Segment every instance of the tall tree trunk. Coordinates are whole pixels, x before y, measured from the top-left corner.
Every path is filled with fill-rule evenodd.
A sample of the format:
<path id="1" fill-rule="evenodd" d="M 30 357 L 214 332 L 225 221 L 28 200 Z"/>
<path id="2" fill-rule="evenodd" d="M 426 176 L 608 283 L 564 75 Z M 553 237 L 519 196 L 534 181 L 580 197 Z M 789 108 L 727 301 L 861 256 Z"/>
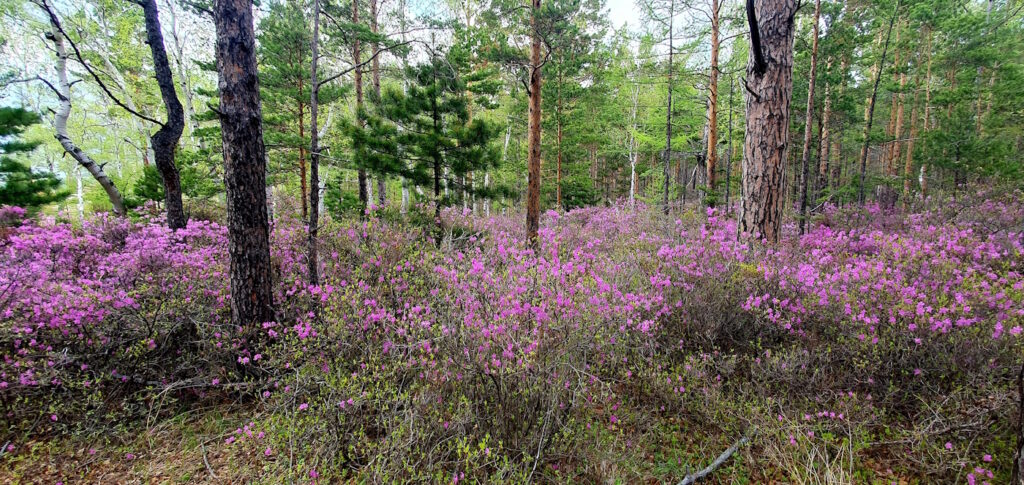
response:
<path id="1" fill-rule="evenodd" d="M 812 45 L 809 76 L 807 106 L 805 116 L 805 128 L 801 159 L 800 200 L 799 235 L 805 234 L 808 202 L 808 190 L 810 170 L 810 159 L 814 98 L 816 81 L 817 59 L 819 39 L 820 0 L 815 0 L 815 8 L 812 23 Z"/>
<path id="2" fill-rule="evenodd" d="M 893 136 L 894 140 L 890 155 L 891 160 L 890 164 L 893 168 L 893 176 L 896 172 L 896 163 L 900 157 L 901 151 L 901 141 L 904 122 L 905 109 L 904 104 L 905 97 L 903 91 L 906 85 L 906 74 L 903 66 L 900 66 L 901 72 L 899 78 L 900 91 L 897 96 L 896 118 L 894 123 Z"/>
<path id="3" fill-rule="evenodd" d="M 634 84 L 631 93 L 631 110 L 630 114 L 631 128 L 628 142 L 628 146 L 630 163 L 630 182 L 629 203 L 631 207 L 635 207 L 635 199 L 637 190 L 637 179 L 636 168 L 638 163 L 639 155 L 638 145 L 635 134 L 637 128 L 636 119 L 638 109 L 639 93 L 640 88 L 639 84 Z"/>
<path id="4" fill-rule="evenodd" d="M 119 191 L 107 175 L 101 166 L 72 141 L 68 133 L 67 124 L 72 109 L 71 94 L 71 84 L 68 79 L 67 72 L 67 63 L 68 55 L 64 42 L 64 38 L 56 16 L 50 14 L 51 32 L 46 36 L 53 44 L 56 55 L 55 68 L 58 80 L 56 91 L 59 103 L 54 115 L 54 125 L 55 137 L 65 151 L 75 159 L 81 167 L 86 169 L 105 191 L 111 203 L 115 215 L 126 216 L 126 210 L 123 198 Z M 79 211 L 84 213 L 84 203 L 79 202 Z M 45 10 L 49 8 L 44 0 L 43 5 Z M 79 183 L 81 178 L 79 173 L 78 179 Z"/>
<path id="5" fill-rule="evenodd" d="M 751 33 L 751 55 L 747 67 L 747 88 L 750 92 L 746 104 L 746 121 L 747 129 L 744 146 L 742 197 L 739 232 L 755 239 L 763 239 L 771 243 L 778 243 L 782 213 L 782 186 L 784 165 L 788 158 L 790 137 L 789 133 L 793 59 L 794 22 L 797 6 L 796 0 L 747 0 L 746 10 Z M 757 22 L 759 10 L 761 22 Z M 761 6 L 755 10 L 755 3 Z"/>
<path id="6" fill-rule="evenodd" d="M 673 44 L 674 14 L 674 0 L 669 0 L 669 12 L 668 27 L 669 43 L 668 50 L 667 93 L 666 132 L 666 146 L 664 156 L 663 177 L 664 175 L 663 192 L 663 213 L 668 214 L 670 210 L 669 203 L 669 185 L 670 181 L 669 176 L 670 172 L 671 152 L 672 126 L 672 102 L 673 80 L 673 66 L 674 48 Z"/>
<path id="7" fill-rule="evenodd" d="M 892 177 L 896 173 L 894 164 L 895 160 L 894 153 L 898 137 L 895 133 L 896 131 L 896 126 L 901 99 L 898 93 L 892 93 L 890 100 L 890 117 L 889 122 L 886 128 L 886 136 L 888 141 L 884 145 L 884 149 L 882 152 L 882 158 L 885 165 L 885 174 Z M 894 78 L 900 67 L 900 57 L 901 51 L 897 48 L 894 53 Z M 902 25 L 902 22 L 895 27 L 895 43 L 898 47 Z"/>
<path id="8" fill-rule="evenodd" d="M 832 107 L 831 85 L 826 83 L 821 124 L 822 128 L 821 135 L 819 141 L 819 163 L 816 188 L 819 194 L 826 189 L 828 181 L 829 166 L 830 126 Z M 827 61 L 827 70 L 831 70 L 832 60 Z"/>
<path id="9" fill-rule="evenodd" d="M 381 96 L 380 71 L 379 54 L 379 45 L 376 41 L 371 44 L 373 58 L 371 64 L 373 89 L 375 100 L 379 100 Z M 370 28 L 372 33 L 378 34 L 378 9 L 380 0 L 370 0 Z M 386 203 L 386 182 L 384 174 L 379 174 L 377 178 L 378 200 L 378 204 L 382 209 Z"/>
<path id="10" fill-rule="evenodd" d="M 274 319 L 268 218 L 265 192 L 266 182 L 265 148 L 262 133 L 262 124 L 252 6 L 252 0 L 215 0 L 213 10 L 216 38 L 216 56 L 220 105 L 229 244 L 232 324 L 249 328 Z"/>
<path id="11" fill-rule="evenodd" d="M 917 106 L 920 92 L 918 88 L 915 92 L 910 118 L 910 130 L 905 154 L 903 190 L 903 206 L 904 210 L 908 209 L 910 200 L 913 163 L 913 153 L 915 140 L 917 136 Z"/>
<path id="12" fill-rule="evenodd" d="M 926 66 L 926 72 L 924 81 L 925 89 L 925 93 L 924 116 L 922 122 L 922 126 L 923 130 L 927 131 L 933 128 L 931 121 L 931 76 L 932 64 L 931 41 L 931 32 L 930 28 L 926 26 L 924 35 L 925 39 L 925 51 L 927 57 Z M 918 180 L 922 199 L 927 198 L 927 175 L 928 165 L 926 161 L 922 163 Z"/>
<path id="13" fill-rule="evenodd" d="M 720 4 L 719 0 L 711 0 L 712 4 L 711 17 L 711 46 L 709 82 L 709 93 L 707 113 L 708 121 L 708 137 L 706 157 L 706 201 L 709 206 L 715 206 L 715 190 L 716 182 L 715 178 L 718 158 L 717 150 L 718 140 L 717 127 L 718 99 L 719 34 L 719 18 Z"/>
<path id="14" fill-rule="evenodd" d="M 151 137 L 151 144 L 153 148 L 156 166 L 160 173 L 164 187 L 168 226 L 172 229 L 184 228 L 187 222 L 183 207 L 180 177 L 174 161 L 176 149 L 184 128 L 184 111 L 176 93 L 173 77 L 165 47 L 157 7 L 156 0 L 138 0 L 144 11 L 147 40 L 153 57 L 155 74 L 166 112 L 167 120 Z"/>
<path id="15" fill-rule="evenodd" d="M 319 189 L 319 164 L 320 158 L 318 116 L 319 101 L 318 96 L 320 90 L 318 75 L 320 0 L 313 0 L 312 13 L 312 32 L 310 48 L 311 53 L 310 78 L 310 182 L 312 189 L 309 194 L 310 199 L 307 240 L 307 272 L 310 285 L 319 285 L 318 248 L 318 231 L 320 198 Z"/>
<path id="16" fill-rule="evenodd" d="M 541 45 L 542 41 L 539 31 L 539 19 L 541 4 L 541 0 L 531 0 L 532 7 L 531 20 L 531 55 L 529 101 L 528 161 L 527 214 L 527 239 L 535 248 L 538 244 L 539 220 L 540 175 L 541 155 L 541 91 L 542 87 L 541 78 Z"/>
<path id="17" fill-rule="evenodd" d="M 876 73 L 871 96 L 867 108 L 864 133 L 864 138 L 860 156 L 860 185 L 859 190 L 858 201 L 862 206 L 866 201 L 865 193 L 866 177 L 866 169 L 868 153 L 868 149 L 870 144 L 870 132 L 873 120 L 878 88 L 884 67 L 894 23 L 899 10 L 900 4 L 898 0 L 891 16 L 878 69 Z"/>
<path id="18" fill-rule="evenodd" d="M 356 119 L 359 126 L 363 126 L 363 89 L 360 44 L 357 33 L 353 42 L 352 53 L 354 70 L 353 73 L 353 79 L 355 87 L 356 101 Z M 367 174 L 366 169 L 360 166 L 358 170 L 359 198 L 362 210 L 360 214 L 361 219 L 365 214 L 365 212 L 369 205 L 369 200 L 370 196 L 369 191 Z M 352 0 L 352 23 L 359 25 L 359 0 Z"/>
<path id="19" fill-rule="evenodd" d="M 562 174 L 562 149 L 563 131 L 561 115 L 562 100 L 561 89 L 563 81 L 560 69 L 558 75 L 558 82 L 556 86 L 556 91 L 557 95 L 555 116 L 556 126 L 556 209 L 562 210 L 562 190 L 561 186 Z"/>
<path id="20" fill-rule="evenodd" d="M 306 149 L 304 144 L 305 134 L 305 123 L 304 119 L 305 111 L 305 104 L 300 98 L 297 103 L 297 116 L 299 131 L 299 161 L 300 183 L 301 214 L 303 220 L 307 220 L 308 216 L 308 201 L 307 196 L 308 190 L 307 177 Z M 304 83 L 301 76 L 298 81 L 298 91 L 300 95 L 303 91 Z M 302 67 L 299 60 L 300 65 L 296 67 L 296 70 L 301 72 Z"/>
<path id="21" fill-rule="evenodd" d="M 199 127 L 194 107 L 193 94 L 185 63 L 184 46 L 178 27 L 175 0 L 165 0 L 167 9 L 170 14 L 172 39 L 174 44 L 173 57 L 181 90 L 184 96 L 184 103 L 187 134 L 196 147 L 201 149 L 205 148 L 205 144 L 201 138 L 197 139 L 195 134 Z"/>
<path id="22" fill-rule="evenodd" d="M 726 210 L 730 212 L 731 171 L 732 173 L 733 143 L 733 113 L 734 75 L 730 75 L 729 105 L 728 122 L 728 146 L 725 173 L 725 201 Z"/>

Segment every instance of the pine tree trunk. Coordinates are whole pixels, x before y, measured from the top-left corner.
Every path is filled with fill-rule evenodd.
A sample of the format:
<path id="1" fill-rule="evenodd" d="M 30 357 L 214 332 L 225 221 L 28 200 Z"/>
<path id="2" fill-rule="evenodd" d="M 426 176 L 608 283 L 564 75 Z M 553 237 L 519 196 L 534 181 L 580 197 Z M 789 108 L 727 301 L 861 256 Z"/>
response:
<path id="1" fill-rule="evenodd" d="M 893 175 L 897 173 L 896 162 L 899 160 L 901 152 L 901 140 L 904 122 L 905 109 L 904 106 L 904 97 L 903 90 L 906 84 L 906 72 L 901 72 L 899 78 L 900 91 L 897 96 L 896 117 L 892 134 L 893 138 L 893 142 L 890 155 L 890 164 L 893 168 Z M 900 66 L 901 71 L 904 68 Z"/>
<path id="2" fill-rule="evenodd" d="M 538 31 L 541 0 L 531 0 L 532 5 L 531 24 L 531 53 L 529 103 L 528 160 L 527 215 L 527 238 L 531 245 L 538 246 L 540 181 L 541 149 L 541 49 L 542 39 Z"/>
<path id="3" fill-rule="evenodd" d="M 748 0 L 746 5 L 751 34 L 751 55 L 747 67 L 747 87 L 746 120 L 747 130 L 744 146 L 742 197 L 739 231 L 749 237 L 775 243 L 779 240 L 782 212 L 782 195 L 783 169 L 788 157 L 790 140 L 789 125 L 792 84 L 794 25 L 793 18 L 798 7 L 795 0 Z M 755 3 L 761 7 L 755 9 Z"/>
<path id="4" fill-rule="evenodd" d="M 817 181 L 817 190 L 819 194 L 827 188 L 829 168 L 830 126 L 832 106 L 831 86 L 827 83 L 825 87 L 824 104 L 821 123 L 822 123 L 822 129 L 819 141 L 819 163 Z M 831 61 L 829 61 L 827 69 L 831 67 Z"/>
<path id="5" fill-rule="evenodd" d="M 731 212 L 730 203 L 731 179 L 733 151 L 733 102 L 734 84 L 735 76 L 730 74 L 729 106 L 728 123 L 728 146 L 725 173 L 725 205 L 727 210 Z"/>
<path id="6" fill-rule="evenodd" d="M 814 98 L 816 81 L 817 58 L 819 38 L 820 0 L 815 0 L 815 8 L 812 23 L 812 45 L 809 76 L 807 106 L 805 116 L 805 129 L 801 160 L 800 199 L 799 234 L 805 234 L 808 202 L 808 191 L 810 171 L 810 156 L 812 136 L 812 129 Z"/>
<path id="7" fill-rule="evenodd" d="M 213 11 L 216 34 L 216 57 L 220 105 L 229 244 L 232 324 L 249 328 L 274 319 L 272 292 L 272 273 L 269 244 L 269 227 L 265 194 L 266 168 L 257 67 L 252 0 L 216 0 Z"/>
<path id="8" fill-rule="evenodd" d="M 866 116 L 863 143 L 860 156 L 860 185 L 859 190 L 858 201 L 862 206 L 866 201 L 865 193 L 866 179 L 866 170 L 868 154 L 868 150 L 870 143 L 870 132 L 874 116 L 874 112 L 881 75 L 884 70 L 885 60 L 887 54 L 894 23 L 900 6 L 898 1 L 891 16 L 882 53 L 875 76 L 872 92 L 866 110 Z"/>

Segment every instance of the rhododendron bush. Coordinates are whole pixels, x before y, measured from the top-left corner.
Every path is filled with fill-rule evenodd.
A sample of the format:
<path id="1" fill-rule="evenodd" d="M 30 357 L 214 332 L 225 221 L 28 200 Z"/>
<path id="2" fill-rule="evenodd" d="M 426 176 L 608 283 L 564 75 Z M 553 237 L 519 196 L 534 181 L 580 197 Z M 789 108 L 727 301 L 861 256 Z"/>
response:
<path id="1" fill-rule="evenodd" d="M 329 222 L 321 233 L 321 285 L 305 284 L 305 227 L 296 220 L 276 219 L 272 238 L 277 319 L 252 328 L 230 327 L 225 228 L 213 222 L 193 221 L 174 233 L 153 220 L 93 219 L 80 226 L 7 216 L 0 246 L 1 345 L 0 388 L 7 455 L 30 454 L 29 442 L 100 433 L 114 426 L 145 428 L 202 407 L 229 409 L 199 446 L 220 450 L 238 480 L 330 482 L 347 477 L 378 481 L 670 481 L 706 463 L 742 435 L 752 440 L 730 467 L 737 480 L 794 482 L 828 474 L 843 481 L 899 480 L 995 482 L 1008 476 L 1012 455 L 1016 376 L 1024 346 L 1024 242 L 1020 228 L 1024 207 L 1011 197 L 980 202 L 966 200 L 917 214 L 827 208 L 802 238 L 790 227 L 776 248 L 737 240 L 735 221 L 720 211 L 687 212 L 667 219 L 645 208 L 611 207 L 546 213 L 536 249 L 525 245 L 519 216 L 478 217 L 456 211 L 444 213 L 446 234 L 438 249 L 431 231 L 389 217 Z M 106 438 L 100 452 L 132 464 L 148 453 L 140 443 Z M 72 478 L 86 465 L 69 466 L 60 472 Z"/>

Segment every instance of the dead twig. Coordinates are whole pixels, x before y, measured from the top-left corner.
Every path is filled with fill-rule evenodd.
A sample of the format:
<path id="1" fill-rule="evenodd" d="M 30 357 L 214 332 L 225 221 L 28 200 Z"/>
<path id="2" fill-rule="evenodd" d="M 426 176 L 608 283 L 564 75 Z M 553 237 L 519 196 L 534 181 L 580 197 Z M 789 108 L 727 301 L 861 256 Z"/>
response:
<path id="1" fill-rule="evenodd" d="M 687 475 L 678 485 L 690 485 L 704 479 L 725 462 L 743 445 L 749 442 L 749 438 L 745 436 L 721 454 L 709 465 L 705 468 L 696 473 Z"/>

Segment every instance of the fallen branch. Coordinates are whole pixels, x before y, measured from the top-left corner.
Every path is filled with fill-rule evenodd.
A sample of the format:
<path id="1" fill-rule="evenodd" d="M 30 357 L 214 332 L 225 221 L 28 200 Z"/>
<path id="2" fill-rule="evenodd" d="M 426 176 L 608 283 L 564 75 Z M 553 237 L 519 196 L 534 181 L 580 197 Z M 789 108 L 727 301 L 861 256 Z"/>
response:
<path id="1" fill-rule="evenodd" d="M 712 463 L 702 470 L 693 474 L 688 475 L 677 485 L 690 485 L 704 479 L 725 462 L 744 444 L 749 443 L 749 438 L 745 436 L 738 441 L 716 458 Z"/>
<path id="2" fill-rule="evenodd" d="M 207 458 L 205 447 L 205 443 L 201 443 L 201 448 L 203 461 L 209 474 L 210 474 L 211 478 L 216 479 L 218 478 L 212 469 Z"/>

